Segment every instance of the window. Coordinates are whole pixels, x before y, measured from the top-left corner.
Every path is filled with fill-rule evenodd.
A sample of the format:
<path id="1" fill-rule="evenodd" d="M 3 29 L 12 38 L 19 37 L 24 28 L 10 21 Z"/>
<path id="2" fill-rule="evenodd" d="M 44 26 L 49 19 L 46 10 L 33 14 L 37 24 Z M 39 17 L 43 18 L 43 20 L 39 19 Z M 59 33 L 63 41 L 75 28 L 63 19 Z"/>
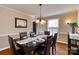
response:
<path id="1" fill-rule="evenodd" d="M 59 24 L 58 19 L 51 19 L 53 20 L 48 20 L 48 28 L 57 27 L 59 27 L 58 22 Z"/>
<path id="2" fill-rule="evenodd" d="M 58 18 L 56 19 L 52 19 L 48 20 L 48 32 L 49 30 L 51 35 L 58 32 L 59 24 L 59 19 Z"/>

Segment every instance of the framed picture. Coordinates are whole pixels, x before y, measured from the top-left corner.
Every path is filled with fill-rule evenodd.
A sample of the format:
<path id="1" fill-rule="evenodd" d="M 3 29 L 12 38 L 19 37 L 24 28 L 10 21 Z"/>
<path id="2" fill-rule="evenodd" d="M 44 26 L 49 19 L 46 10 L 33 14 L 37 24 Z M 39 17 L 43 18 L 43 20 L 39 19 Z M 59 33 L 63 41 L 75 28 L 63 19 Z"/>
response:
<path id="1" fill-rule="evenodd" d="M 15 18 L 15 28 L 27 28 L 27 19 L 17 18 Z"/>

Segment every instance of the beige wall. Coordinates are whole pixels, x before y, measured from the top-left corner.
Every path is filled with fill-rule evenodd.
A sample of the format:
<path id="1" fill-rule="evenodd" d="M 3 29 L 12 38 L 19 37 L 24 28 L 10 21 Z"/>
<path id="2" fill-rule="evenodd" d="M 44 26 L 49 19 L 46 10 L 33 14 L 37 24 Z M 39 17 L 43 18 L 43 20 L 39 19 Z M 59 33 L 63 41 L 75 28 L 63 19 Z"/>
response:
<path id="1" fill-rule="evenodd" d="M 2 8 L 0 8 L 0 35 L 9 34 L 18 33 L 22 31 L 26 31 L 31 28 L 32 28 L 32 24 L 31 17 L 27 16 L 17 12 L 12 11 L 8 9 Z M 27 28 L 15 28 L 15 17 L 19 17 L 25 19 L 27 19 Z"/>
<path id="2" fill-rule="evenodd" d="M 72 11 L 70 12 L 64 13 L 56 15 L 46 17 L 47 20 L 57 18 L 59 19 L 59 36 L 58 41 L 65 43 L 67 43 L 67 33 L 72 30 L 71 29 L 67 24 L 66 22 L 67 22 L 68 19 L 70 22 L 77 22 L 77 11 Z"/>
<path id="3" fill-rule="evenodd" d="M 46 17 L 47 20 L 57 18 L 59 19 L 59 32 L 66 32 L 66 33 L 72 29 L 66 24 L 67 19 L 68 20 L 71 22 L 77 22 L 77 11 L 73 11 L 71 12 L 66 13 L 55 15 Z"/>
<path id="4" fill-rule="evenodd" d="M 27 32 L 32 30 L 32 18 L 29 16 L 27 16 L 19 12 L 15 11 L 2 7 L 0 7 L 0 49 L 3 48 L 7 47 L 8 45 L 8 41 L 6 36 L 8 35 L 12 35 L 19 34 L 19 32 L 26 31 L 27 31 Z M 22 19 L 27 19 L 27 28 L 15 28 L 15 17 L 24 18 Z"/>

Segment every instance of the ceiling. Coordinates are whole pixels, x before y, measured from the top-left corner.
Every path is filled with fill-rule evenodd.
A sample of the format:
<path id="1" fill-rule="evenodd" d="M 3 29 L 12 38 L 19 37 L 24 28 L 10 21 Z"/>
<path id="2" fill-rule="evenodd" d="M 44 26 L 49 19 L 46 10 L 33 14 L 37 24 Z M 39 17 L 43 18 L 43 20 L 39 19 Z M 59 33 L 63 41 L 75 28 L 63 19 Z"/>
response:
<path id="1" fill-rule="evenodd" d="M 43 4 L 42 7 L 42 16 L 47 16 L 57 14 L 66 12 L 74 10 L 79 9 L 79 5 L 77 4 Z M 35 16 L 39 16 L 40 12 L 40 8 L 38 4 L 2 4 L 2 6 L 8 7 L 13 9 L 18 10 L 28 15 Z"/>

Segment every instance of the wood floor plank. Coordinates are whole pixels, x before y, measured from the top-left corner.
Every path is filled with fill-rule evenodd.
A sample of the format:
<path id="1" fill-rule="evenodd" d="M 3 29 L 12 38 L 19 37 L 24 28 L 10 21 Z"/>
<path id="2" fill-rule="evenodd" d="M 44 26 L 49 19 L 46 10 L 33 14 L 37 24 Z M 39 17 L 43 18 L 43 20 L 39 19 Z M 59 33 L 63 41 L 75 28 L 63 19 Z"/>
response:
<path id="1" fill-rule="evenodd" d="M 2 51 L 0 51 L 0 55 L 10 55 L 11 53 L 10 48 Z"/>

